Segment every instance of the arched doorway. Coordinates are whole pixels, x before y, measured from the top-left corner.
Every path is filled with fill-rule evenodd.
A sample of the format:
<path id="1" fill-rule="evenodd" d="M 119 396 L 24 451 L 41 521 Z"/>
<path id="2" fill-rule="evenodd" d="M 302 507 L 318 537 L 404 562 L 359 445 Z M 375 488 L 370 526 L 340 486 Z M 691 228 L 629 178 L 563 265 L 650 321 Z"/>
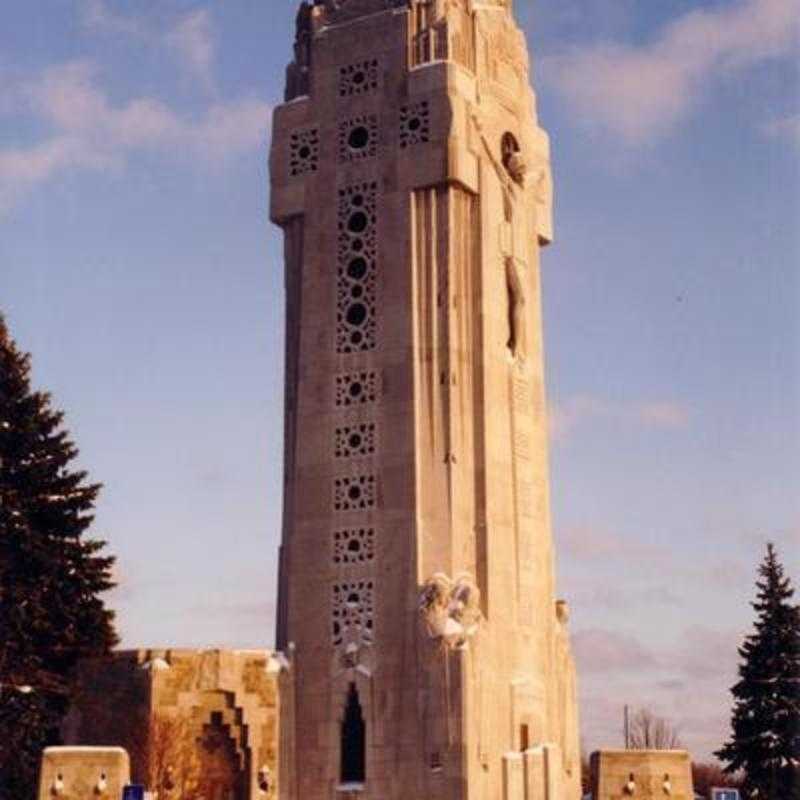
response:
<path id="1" fill-rule="evenodd" d="M 229 726 L 225 724 L 222 712 L 213 712 L 209 721 L 204 727 L 199 742 L 201 784 L 204 800 L 245 800 L 245 781 L 240 757 Z"/>

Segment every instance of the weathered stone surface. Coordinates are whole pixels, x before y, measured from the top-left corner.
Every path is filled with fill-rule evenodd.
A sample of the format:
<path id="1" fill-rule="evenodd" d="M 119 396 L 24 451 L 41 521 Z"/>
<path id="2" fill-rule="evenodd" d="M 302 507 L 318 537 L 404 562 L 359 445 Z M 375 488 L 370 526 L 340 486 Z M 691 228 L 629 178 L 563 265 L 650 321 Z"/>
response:
<path id="1" fill-rule="evenodd" d="M 93 798 L 115 800 L 121 797 L 123 787 L 130 783 L 130 767 L 128 755 L 122 748 L 84 747 L 51 747 L 44 751 L 40 770 L 38 800 L 52 800 L 59 797 L 66 798 Z"/>
<path id="2" fill-rule="evenodd" d="M 540 248 L 552 240 L 552 192 L 548 138 L 537 122 L 525 41 L 505 0 L 339 0 L 300 7 L 295 61 L 288 71 L 287 102 L 275 110 L 271 156 L 271 218 L 284 229 L 287 298 L 284 532 L 280 558 L 278 648 L 295 647 L 291 722 L 284 716 L 282 797 L 300 800 L 356 796 L 369 800 L 521 800 L 529 796 L 574 800 L 581 795 L 576 687 L 564 605 L 556 606 L 550 521 L 539 267 Z"/>
<path id="3" fill-rule="evenodd" d="M 646 800 L 650 798 L 681 800 L 694 800 L 690 755 L 684 751 L 643 751 L 605 750 L 593 754 L 591 759 L 592 777 L 592 791 L 594 800 L 623 800 L 634 797 Z"/>

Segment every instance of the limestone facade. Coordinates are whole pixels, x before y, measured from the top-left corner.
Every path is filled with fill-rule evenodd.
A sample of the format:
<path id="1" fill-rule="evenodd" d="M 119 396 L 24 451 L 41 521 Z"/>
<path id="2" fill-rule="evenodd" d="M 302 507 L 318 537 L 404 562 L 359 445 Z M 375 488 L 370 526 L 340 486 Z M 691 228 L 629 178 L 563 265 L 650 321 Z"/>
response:
<path id="1" fill-rule="evenodd" d="M 162 798 L 192 796 L 182 785 L 202 785 L 205 800 L 266 800 L 277 797 L 278 747 L 281 685 L 287 678 L 286 661 L 266 651 L 183 650 L 138 650 L 117 652 L 109 658 L 84 661 L 80 668 L 78 694 L 62 730 L 67 744 L 115 746 L 123 748 L 130 754 L 132 779 L 159 793 Z"/>
<path id="2" fill-rule="evenodd" d="M 552 192 L 548 137 L 538 124 L 526 45 L 506 0 L 330 0 L 299 8 L 294 60 L 287 72 L 286 102 L 275 110 L 271 156 L 271 219 L 284 229 L 287 303 L 284 527 L 280 558 L 278 648 L 292 651 L 294 683 L 282 706 L 281 797 L 293 800 L 504 800 L 580 798 L 580 770 L 575 676 L 568 635 L 568 608 L 556 602 L 551 534 L 539 264 L 540 249 L 552 239 Z"/>
<path id="3" fill-rule="evenodd" d="M 591 759 L 592 779 L 592 795 L 595 800 L 627 800 L 632 797 L 644 800 L 663 800 L 667 798 L 674 800 L 693 800 L 694 795 L 690 754 L 684 751 L 652 751 L 604 750 L 593 754 Z"/>

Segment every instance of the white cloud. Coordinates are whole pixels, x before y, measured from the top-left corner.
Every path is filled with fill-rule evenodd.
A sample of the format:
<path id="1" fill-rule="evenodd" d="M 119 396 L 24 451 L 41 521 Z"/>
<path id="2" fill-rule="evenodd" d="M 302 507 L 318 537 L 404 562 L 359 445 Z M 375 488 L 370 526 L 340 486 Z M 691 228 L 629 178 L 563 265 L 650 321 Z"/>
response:
<path id="1" fill-rule="evenodd" d="M 104 0 L 85 0 L 83 8 L 83 20 L 88 27 L 105 31 L 111 33 L 132 36 L 145 36 L 146 32 L 144 27 L 138 19 L 120 14 L 110 9 Z"/>
<path id="2" fill-rule="evenodd" d="M 549 431 L 551 439 L 557 441 L 567 438 L 574 428 L 586 420 L 605 415 L 607 411 L 607 403 L 595 397 L 587 395 L 578 395 L 561 402 L 550 403 L 548 415 Z"/>
<path id="3" fill-rule="evenodd" d="M 576 395 L 563 401 L 551 403 L 549 411 L 549 428 L 551 441 L 563 441 L 578 427 L 593 420 L 610 420 L 641 425 L 647 428 L 668 429 L 679 429 L 687 427 L 690 421 L 690 413 L 686 407 L 675 401 L 663 400 L 635 403 L 616 403 L 591 395 Z"/>
<path id="4" fill-rule="evenodd" d="M 0 150 L 0 213 L 6 212 L 33 187 L 48 180 L 59 172 L 70 168 L 109 169 L 116 165 L 112 155 L 95 152 L 85 141 L 78 137 L 58 136 L 47 141 L 28 148 L 11 148 Z"/>
<path id="5" fill-rule="evenodd" d="M 541 59 L 542 73 L 588 122 L 596 124 L 622 136 L 629 143 L 638 144 L 669 131 L 691 111 L 714 80 L 770 58 L 790 56 L 797 42 L 800 5 L 797 0 L 741 0 L 718 9 L 692 11 L 666 26 L 655 40 L 640 46 L 612 43 L 575 47 L 569 51 Z"/>
<path id="6" fill-rule="evenodd" d="M 245 97 L 232 102 L 211 104 L 203 113 L 193 116 L 180 114 L 161 101 L 147 97 L 140 97 L 121 104 L 113 104 L 96 80 L 96 69 L 89 62 L 70 62 L 46 70 L 39 78 L 24 85 L 18 94 L 26 101 L 27 111 L 51 126 L 51 137 L 28 147 L 0 149 L 0 208 L 7 210 L 28 190 L 65 170 L 79 168 L 98 170 L 124 166 L 132 155 L 145 149 L 180 155 L 199 156 L 203 164 L 253 149 L 265 142 L 270 113 L 268 103 L 253 97 Z"/>
<path id="7" fill-rule="evenodd" d="M 558 530 L 557 541 L 559 549 L 566 555 L 575 560 L 584 560 L 632 558 L 639 560 L 650 558 L 659 558 L 666 555 L 664 548 L 642 540 L 641 537 L 634 538 L 626 537 L 600 528 L 587 526 L 576 526 Z"/>
<path id="8" fill-rule="evenodd" d="M 208 9 L 201 9 L 187 14 L 179 20 L 173 29 L 166 34 L 165 39 L 166 44 L 183 60 L 193 74 L 210 87 L 213 83 L 212 73 L 215 56 L 215 47 L 212 32 L 211 18 Z"/>
<path id="9" fill-rule="evenodd" d="M 208 89 L 213 88 L 213 70 L 216 52 L 211 14 L 207 8 L 187 12 L 164 27 L 145 17 L 122 14 L 113 9 L 106 0 L 85 0 L 83 8 L 83 20 L 85 25 L 95 31 L 130 37 L 153 46 L 166 48 L 188 71 L 191 76 L 197 79 Z"/>
<path id="10" fill-rule="evenodd" d="M 645 403 L 638 408 L 639 419 L 644 423 L 663 428 L 683 428 L 687 426 L 689 421 L 688 410 L 679 404 L 671 402 Z"/>
<path id="11" fill-rule="evenodd" d="M 656 645 L 613 627 L 579 630 L 573 636 L 581 693 L 581 715 L 582 731 L 589 748 L 614 746 L 619 740 L 623 706 L 646 708 L 667 719 L 678 729 L 682 741 L 699 761 L 711 759 L 713 751 L 719 748 L 727 735 L 731 704 L 729 688 L 736 680 L 737 647 L 741 642 L 741 632 L 690 625 L 675 638 L 661 641 Z M 647 637 L 652 640 L 653 629 L 651 625 Z"/>
<path id="12" fill-rule="evenodd" d="M 588 674 L 613 672 L 618 674 L 629 671 L 637 672 L 655 667 L 657 660 L 655 655 L 636 637 L 622 632 L 594 628 L 576 632 L 572 638 L 579 674 Z"/>
<path id="13" fill-rule="evenodd" d="M 782 138 L 787 140 L 800 149 L 800 114 L 796 114 L 772 120 L 762 126 L 762 130 L 769 138 Z"/>

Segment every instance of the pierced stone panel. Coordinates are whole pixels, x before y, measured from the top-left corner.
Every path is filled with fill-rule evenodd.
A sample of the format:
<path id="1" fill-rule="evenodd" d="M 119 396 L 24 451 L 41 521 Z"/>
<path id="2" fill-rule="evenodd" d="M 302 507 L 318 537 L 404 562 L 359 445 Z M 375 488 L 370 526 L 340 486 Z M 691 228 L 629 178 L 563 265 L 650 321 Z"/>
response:
<path id="1" fill-rule="evenodd" d="M 334 646 L 372 644 L 374 640 L 374 613 L 373 582 L 369 580 L 335 583 L 332 588 L 332 638 Z"/>
<path id="2" fill-rule="evenodd" d="M 400 108 L 400 146 L 403 148 L 428 142 L 430 138 L 430 118 L 428 101 L 421 101 Z"/>
<path id="3" fill-rule="evenodd" d="M 364 371 L 360 372 L 350 373 L 335 376 L 335 406 L 340 407 L 348 407 L 369 404 L 377 401 L 378 393 L 378 380 L 377 373 L 373 371 Z"/>
<path id="4" fill-rule="evenodd" d="M 377 115 L 369 114 L 342 121 L 339 125 L 339 161 L 344 162 L 353 162 L 376 156 L 378 148 L 379 129 Z"/>
<path id="5" fill-rule="evenodd" d="M 340 512 L 350 512 L 367 510 L 375 507 L 377 503 L 376 480 L 375 475 L 363 475 L 337 478 L 334 481 L 334 510 Z"/>
<path id="6" fill-rule="evenodd" d="M 319 159 L 320 142 L 317 128 L 294 131 L 290 138 L 290 176 L 298 176 L 303 174 L 317 171 Z"/>
<path id="7" fill-rule="evenodd" d="M 376 436 L 376 423 L 363 423 L 350 426 L 337 427 L 335 433 L 335 457 L 340 458 L 351 458 L 364 457 L 374 454 L 376 448 L 375 444 Z"/>
<path id="8" fill-rule="evenodd" d="M 378 89 L 379 69 L 379 63 L 376 58 L 363 61 L 340 67 L 339 76 L 339 93 L 341 97 L 345 97 L 365 94 Z"/>
<path id="9" fill-rule="evenodd" d="M 341 354 L 372 350 L 376 347 L 376 269 L 377 247 L 377 214 L 376 205 L 377 185 L 374 181 L 351 185 L 339 190 L 338 215 L 338 240 L 337 323 L 336 350 Z"/>
<path id="10" fill-rule="evenodd" d="M 373 528 L 359 528 L 336 531 L 334 535 L 333 550 L 333 561 L 335 565 L 341 566 L 366 564 L 373 561 L 375 548 L 375 533 Z"/>

